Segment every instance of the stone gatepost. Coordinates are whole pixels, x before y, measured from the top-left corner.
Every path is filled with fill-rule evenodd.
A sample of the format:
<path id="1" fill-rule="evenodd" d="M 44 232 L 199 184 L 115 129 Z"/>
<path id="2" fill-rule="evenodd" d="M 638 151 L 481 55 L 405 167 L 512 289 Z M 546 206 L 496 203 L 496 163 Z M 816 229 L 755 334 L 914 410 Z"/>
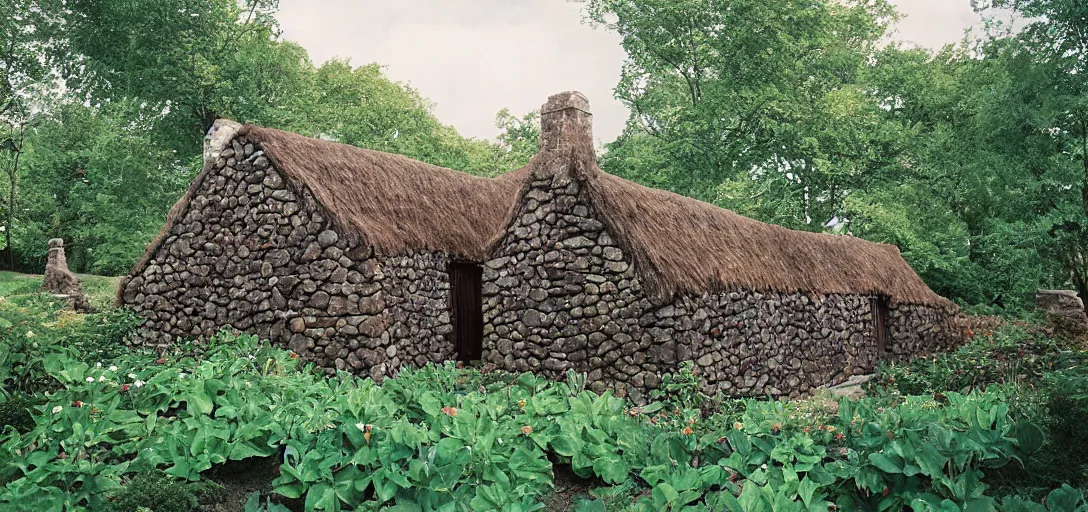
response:
<path id="1" fill-rule="evenodd" d="M 48 255 L 43 284 L 43 288 L 55 297 L 66 299 L 73 310 L 89 313 L 92 309 L 88 298 L 85 294 L 77 277 L 68 269 L 62 239 L 56 238 L 48 241 Z"/>
<path id="2" fill-rule="evenodd" d="M 1073 290 L 1039 290 L 1036 294 L 1036 307 L 1045 313 L 1048 322 L 1054 330 L 1054 334 L 1060 337 L 1083 343 L 1088 340 L 1088 316 L 1085 312 L 1083 301 Z"/>

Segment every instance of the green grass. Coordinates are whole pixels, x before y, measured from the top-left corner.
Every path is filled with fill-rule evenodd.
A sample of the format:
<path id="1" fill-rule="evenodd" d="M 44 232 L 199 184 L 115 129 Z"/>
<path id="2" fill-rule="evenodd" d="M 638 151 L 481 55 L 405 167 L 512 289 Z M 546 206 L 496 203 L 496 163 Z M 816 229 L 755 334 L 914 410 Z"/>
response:
<path id="1" fill-rule="evenodd" d="M 102 276 L 83 274 L 77 274 L 86 292 L 90 298 L 93 307 L 99 310 L 105 309 L 113 305 L 119 277 Z M 0 297 L 10 298 L 41 293 L 41 287 L 44 276 L 36 274 L 25 274 L 7 271 L 0 271 Z"/>

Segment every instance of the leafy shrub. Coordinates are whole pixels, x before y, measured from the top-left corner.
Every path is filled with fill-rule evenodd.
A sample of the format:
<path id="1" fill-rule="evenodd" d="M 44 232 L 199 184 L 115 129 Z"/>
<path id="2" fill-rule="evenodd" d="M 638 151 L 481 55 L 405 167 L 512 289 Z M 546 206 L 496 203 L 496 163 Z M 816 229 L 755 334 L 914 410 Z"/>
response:
<path id="1" fill-rule="evenodd" d="M 699 409 L 707 401 L 707 397 L 701 392 L 701 380 L 692 361 L 684 361 L 677 372 L 664 375 L 658 388 L 650 392 L 651 401 L 659 402 L 666 407 L 685 409 Z"/>
<path id="2" fill-rule="evenodd" d="M 1078 368 L 1051 373 L 1045 376 L 1038 392 L 1045 412 L 1041 420 L 1046 429 L 1050 443 L 1061 463 L 1050 465 L 1051 471 L 1060 481 L 1084 484 L 1088 467 L 1088 369 Z"/>
<path id="3" fill-rule="evenodd" d="M 1002 500 L 1000 509 L 1004 512 L 1083 512 L 1088 511 L 1088 503 L 1084 498 L 1084 492 L 1067 485 L 1062 486 L 1050 492 L 1043 501 L 1045 503 L 1040 503 L 1020 497 L 1008 497 Z"/>
<path id="4" fill-rule="evenodd" d="M 141 474 L 134 478 L 112 497 L 109 508 L 114 512 L 139 512 L 143 509 L 149 509 L 155 512 L 192 512 L 198 509 L 198 497 L 192 492 L 184 482 L 169 478 L 160 473 Z"/>
<path id="5" fill-rule="evenodd" d="M 906 364 L 891 363 L 879 366 L 876 377 L 867 384 L 869 393 L 883 393 L 890 392 L 903 395 L 914 395 L 983 389 L 994 384 L 1009 384 L 1032 383 L 1039 381 L 1046 372 L 1057 369 L 1074 367 L 1088 362 L 1088 354 L 1074 350 L 1068 350 L 1060 343 L 1017 326 L 1008 326 L 993 332 L 981 333 L 955 351 L 920 357 Z"/>
<path id="6" fill-rule="evenodd" d="M 0 433 L 7 427 L 10 426 L 18 432 L 27 432 L 34 426 L 34 419 L 31 413 L 31 408 L 37 403 L 26 395 L 17 394 L 7 399 L 0 398 Z"/>

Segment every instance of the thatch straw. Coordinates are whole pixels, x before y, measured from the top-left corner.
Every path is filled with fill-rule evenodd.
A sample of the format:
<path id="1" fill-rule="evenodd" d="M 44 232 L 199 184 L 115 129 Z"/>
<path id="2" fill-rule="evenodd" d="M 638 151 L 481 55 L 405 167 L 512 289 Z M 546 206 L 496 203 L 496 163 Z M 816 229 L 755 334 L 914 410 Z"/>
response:
<path id="1" fill-rule="evenodd" d="M 518 190 L 529 170 L 525 168 L 491 179 L 479 177 L 423 163 L 401 156 L 318 140 L 283 131 L 247 125 L 238 133 L 257 143 L 277 168 L 297 186 L 305 186 L 327 211 L 334 225 L 357 246 L 373 246 L 377 252 L 390 255 L 422 250 L 442 251 L 468 260 L 481 261 L 487 259 L 486 246 L 491 235 L 504 227 Z"/>
<path id="2" fill-rule="evenodd" d="M 648 188 L 598 170 L 590 173 L 587 183 L 591 198 L 600 218 L 630 257 L 655 302 L 669 302 L 675 295 L 743 289 L 783 292 L 812 292 L 827 294 L 883 295 L 898 303 L 912 303 L 952 307 L 951 303 L 930 290 L 902 257 L 895 246 L 870 242 L 859 238 L 797 231 L 747 218 L 725 209 L 667 191 Z"/>
<path id="3" fill-rule="evenodd" d="M 444 252 L 471 261 L 489 260 L 518 211 L 533 175 L 539 178 L 565 174 L 584 183 L 597 214 L 631 260 L 651 297 L 658 303 L 668 302 L 678 295 L 746 289 L 766 291 L 882 295 L 896 302 L 954 307 L 928 288 L 900 255 L 896 247 L 849 237 L 796 231 L 756 221 L 718 207 L 666 191 L 647 188 L 599 170 L 584 120 L 575 114 L 556 129 L 561 133 L 561 141 L 539 152 L 526 167 L 496 178 L 481 178 L 390 154 L 313 139 L 287 132 L 248 125 L 237 133 L 258 144 L 297 192 L 308 189 L 340 233 L 358 247 L 373 247 L 379 253 L 393 255 L 423 250 Z M 210 161 L 171 211 L 166 224 L 130 276 L 140 273 L 176 222 L 184 216 L 191 199 L 210 170 Z"/>

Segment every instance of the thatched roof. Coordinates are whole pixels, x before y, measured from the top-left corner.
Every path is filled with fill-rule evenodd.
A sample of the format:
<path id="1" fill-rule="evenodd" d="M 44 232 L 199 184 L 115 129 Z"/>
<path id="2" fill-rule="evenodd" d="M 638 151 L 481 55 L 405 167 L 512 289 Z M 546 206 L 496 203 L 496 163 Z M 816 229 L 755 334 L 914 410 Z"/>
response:
<path id="1" fill-rule="evenodd" d="M 895 302 L 951 306 L 950 302 L 931 291 L 902 257 L 895 246 L 870 242 L 854 237 L 797 231 L 747 218 L 725 209 L 666 191 L 645 187 L 592 168 L 586 181 L 591 199 L 601 219 L 632 260 L 646 287 L 661 302 L 679 294 L 729 290 L 738 288 L 783 292 L 805 291 L 826 294 L 885 295 Z"/>
<path id="2" fill-rule="evenodd" d="M 310 138 L 288 132 L 248 125 L 237 131 L 259 145 L 294 189 L 307 188 L 341 233 L 358 246 L 372 246 L 380 253 L 389 255 L 432 249 L 475 261 L 487 260 L 515 216 L 531 178 L 564 175 L 584 183 L 597 214 L 629 257 L 652 298 L 660 304 L 678 295 L 741 289 L 828 294 L 886 295 L 894 302 L 951 306 L 950 302 L 931 291 L 900 255 L 896 247 L 850 237 L 796 231 L 746 218 L 734 212 L 666 191 L 648 188 L 600 171 L 588 135 L 588 111 L 569 110 L 554 130 L 562 142 L 546 147 L 524 168 L 493 178 L 481 178 L 399 156 Z M 211 168 L 210 161 L 186 193 L 171 210 L 166 225 L 131 275 L 139 273 L 185 210 Z"/>
<path id="3" fill-rule="evenodd" d="M 494 178 L 483 178 L 413 160 L 402 156 L 319 140 L 279 130 L 247 125 L 239 133 L 260 145 L 277 169 L 298 186 L 305 186 L 326 210 L 340 233 L 359 246 L 373 246 L 380 254 L 398 254 L 419 250 L 435 250 L 477 261 L 487 260 L 486 247 L 491 235 L 503 228 L 528 169 L 522 169 Z"/>

